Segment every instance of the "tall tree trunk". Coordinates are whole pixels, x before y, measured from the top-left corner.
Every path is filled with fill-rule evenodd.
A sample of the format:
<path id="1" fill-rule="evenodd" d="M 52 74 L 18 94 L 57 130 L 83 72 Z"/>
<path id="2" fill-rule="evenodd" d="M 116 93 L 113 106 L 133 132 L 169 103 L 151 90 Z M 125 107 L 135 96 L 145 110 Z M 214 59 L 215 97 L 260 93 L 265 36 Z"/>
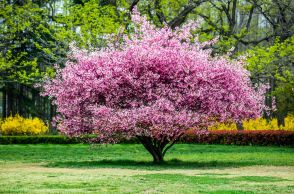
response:
<path id="1" fill-rule="evenodd" d="M 6 105 L 7 107 L 6 102 L 6 97 L 7 99 L 6 92 L 6 87 L 3 87 L 2 98 L 2 116 L 4 119 L 7 115 L 6 110 Z"/>
<path id="2" fill-rule="evenodd" d="M 24 97 L 25 99 L 24 87 L 21 83 L 19 86 L 19 90 L 17 95 L 18 99 L 18 111 L 20 115 L 25 116 L 25 112 L 24 108 L 25 110 Z"/>
<path id="3" fill-rule="evenodd" d="M 55 116 L 56 110 L 54 104 L 53 106 L 50 100 L 47 101 L 49 102 L 47 102 L 49 106 L 48 122 L 48 124 L 50 132 L 55 133 L 53 134 L 57 133 L 57 131 L 56 127 L 51 124 L 52 121 L 54 116 Z"/>
<path id="4" fill-rule="evenodd" d="M 279 112 L 277 115 L 278 126 L 285 126 L 285 118 L 286 116 L 284 112 Z"/>
<path id="5" fill-rule="evenodd" d="M 14 114 L 13 107 L 13 99 L 14 101 L 13 89 L 14 89 L 12 84 L 8 84 L 6 88 L 6 98 L 7 96 L 6 101 L 6 116 L 12 115 Z"/>
<path id="6" fill-rule="evenodd" d="M 37 94 L 35 90 L 36 89 L 32 89 L 31 91 L 32 97 L 32 103 L 33 101 L 32 106 L 33 111 L 31 112 L 31 116 L 34 117 L 38 116 L 37 113 L 38 100 L 37 102 L 38 98 L 37 100 Z"/>

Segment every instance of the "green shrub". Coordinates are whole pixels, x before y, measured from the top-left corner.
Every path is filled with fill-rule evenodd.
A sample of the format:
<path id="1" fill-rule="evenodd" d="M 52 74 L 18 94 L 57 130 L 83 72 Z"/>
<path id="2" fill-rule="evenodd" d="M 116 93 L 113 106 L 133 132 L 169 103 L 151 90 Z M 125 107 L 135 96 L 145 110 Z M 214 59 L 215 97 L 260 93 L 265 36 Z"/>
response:
<path id="1" fill-rule="evenodd" d="M 203 134 L 199 135 L 196 131 L 188 131 L 181 139 L 180 143 L 211 144 L 216 144 L 239 145 L 250 145 L 273 146 L 294 146 L 294 131 L 284 131 L 280 130 L 272 131 L 271 130 L 261 131 L 259 130 L 255 131 L 249 130 L 251 131 L 211 131 L 207 134 Z M 44 135 L 42 136 L 0 136 L 0 144 L 62 144 L 66 144 L 87 143 L 91 142 L 91 137 L 87 136 L 78 138 L 70 138 L 65 136 L 57 135 Z M 138 139 L 131 139 L 129 140 L 122 140 L 121 143 L 138 143 Z"/>
<path id="2" fill-rule="evenodd" d="M 274 146 L 294 146 L 294 131 L 276 130 L 249 130 L 239 131 L 227 130 L 219 131 L 221 130 L 211 131 L 206 134 L 199 134 L 195 131 L 191 130 L 192 131 L 188 131 L 181 141 L 184 143 L 190 143 L 211 144 L 215 144 L 238 145 L 251 145 Z"/>
<path id="3" fill-rule="evenodd" d="M 71 144 L 82 143 L 83 141 L 81 139 L 69 138 L 65 136 L 53 135 L 49 136 L 49 135 L 47 136 L 0 136 L 0 144 Z"/>

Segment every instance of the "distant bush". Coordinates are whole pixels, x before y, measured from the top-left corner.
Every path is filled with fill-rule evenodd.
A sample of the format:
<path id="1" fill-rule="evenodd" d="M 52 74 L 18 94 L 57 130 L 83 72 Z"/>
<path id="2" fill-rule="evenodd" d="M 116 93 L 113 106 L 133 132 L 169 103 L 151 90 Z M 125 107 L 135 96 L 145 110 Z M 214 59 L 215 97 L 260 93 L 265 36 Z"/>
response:
<path id="1" fill-rule="evenodd" d="M 255 145 L 270 146 L 268 145 L 275 146 L 294 146 L 294 131 L 276 130 L 246 130 L 242 131 L 226 130 L 221 130 L 211 131 L 208 133 L 198 134 L 198 132 L 191 130 L 186 133 L 181 140 L 183 144 L 184 143 L 190 143 L 211 144 L 215 144 L 238 145 Z"/>
<path id="2" fill-rule="evenodd" d="M 277 119 L 273 119 L 268 121 L 266 119 L 262 118 L 248 120 L 244 120 L 243 122 L 243 126 L 245 130 L 294 130 L 294 116 L 292 115 L 288 115 L 285 119 L 285 126 L 278 126 L 278 124 Z M 209 130 L 237 130 L 237 127 L 235 123 L 219 123 L 219 124 L 209 127 Z"/>
<path id="3" fill-rule="evenodd" d="M 45 134 L 47 131 L 48 133 L 48 127 L 41 119 L 37 118 L 24 118 L 19 115 L 14 115 L 16 116 L 11 116 L 4 119 L 0 124 L 0 133 L 3 135 L 36 135 Z"/>

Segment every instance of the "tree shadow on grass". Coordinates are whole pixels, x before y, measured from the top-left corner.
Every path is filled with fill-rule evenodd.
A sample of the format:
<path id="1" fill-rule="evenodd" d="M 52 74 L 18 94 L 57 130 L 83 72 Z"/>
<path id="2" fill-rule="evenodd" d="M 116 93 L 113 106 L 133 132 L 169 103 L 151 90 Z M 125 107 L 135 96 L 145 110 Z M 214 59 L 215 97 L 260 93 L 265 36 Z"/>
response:
<path id="1" fill-rule="evenodd" d="M 172 159 L 160 164 L 155 164 L 149 161 L 124 160 L 111 160 L 103 159 L 105 160 L 91 161 L 73 161 L 57 162 L 53 162 L 46 164 L 46 167 L 74 168 L 115 168 L 130 169 L 153 170 L 177 169 L 219 169 L 239 167 L 257 165 L 259 164 L 255 162 L 247 162 L 249 161 L 244 162 L 240 161 L 236 162 L 212 161 L 199 161 L 201 162 L 193 161 L 184 161 L 176 159 Z"/>

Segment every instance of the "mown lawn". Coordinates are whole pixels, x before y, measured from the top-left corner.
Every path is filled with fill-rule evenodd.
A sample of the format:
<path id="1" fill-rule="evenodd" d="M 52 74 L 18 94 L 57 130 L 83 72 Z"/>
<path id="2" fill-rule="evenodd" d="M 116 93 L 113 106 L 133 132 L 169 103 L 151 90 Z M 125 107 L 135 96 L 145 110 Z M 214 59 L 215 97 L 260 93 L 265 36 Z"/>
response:
<path id="1" fill-rule="evenodd" d="M 151 164 L 151 158 L 141 145 L 128 145 L 124 144 L 104 146 L 74 145 L 40 145 L 0 145 L 0 193 L 288 193 L 294 193 L 294 148 L 274 147 L 235 146 L 213 145 L 197 145 L 179 144 L 174 146 L 168 153 L 165 164 L 159 166 Z"/>

